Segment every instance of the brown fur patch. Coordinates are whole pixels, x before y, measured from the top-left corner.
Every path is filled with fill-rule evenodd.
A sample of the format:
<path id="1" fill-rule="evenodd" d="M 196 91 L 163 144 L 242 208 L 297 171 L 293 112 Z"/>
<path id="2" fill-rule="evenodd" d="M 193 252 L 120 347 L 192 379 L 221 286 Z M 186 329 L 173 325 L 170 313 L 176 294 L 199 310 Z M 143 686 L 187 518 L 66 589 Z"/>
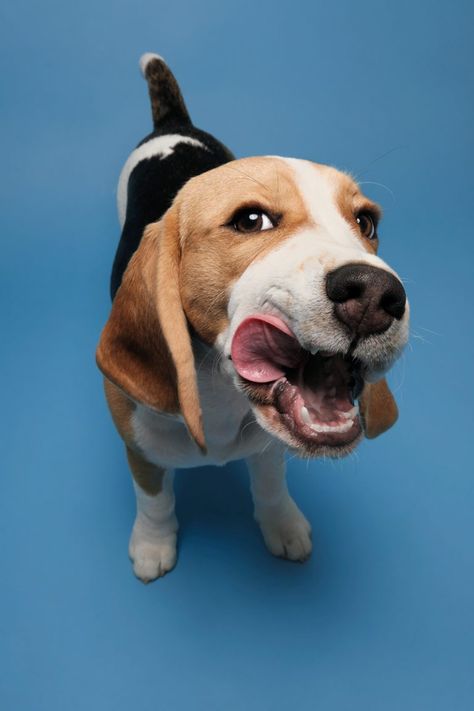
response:
<path id="1" fill-rule="evenodd" d="M 131 260 L 115 297 L 109 319 L 102 333 L 97 352 L 97 362 L 104 375 L 133 399 L 155 410 L 176 413 L 181 411 L 191 434 L 201 449 L 205 448 L 191 341 L 179 291 L 179 265 L 180 249 L 176 210 L 172 207 L 160 222 L 148 226 L 137 250 Z"/>
<path id="2" fill-rule="evenodd" d="M 211 345 L 227 324 L 227 304 L 231 287 L 252 262 L 262 257 L 311 221 L 289 167 L 282 161 L 269 158 L 249 158 L 223 166 L 189 181 L 179 195 L 180 231 L 183 248 L 180 273 L 181 297 L 186 314 L 201 339 Z M 282 216 L 277 226 L 271 230 L 247 234 L 236 232 L 228 223 L 239 208 L 256 206 L 271 216 Z"/>
<path id="3" fill-rule="evenodd" d="M 97 363 L 107 379 L 116 384 L 134 400 L 141 402 L 157 410 L 174 413 L 179 411 L 175 368 L 162 333 L 156 308 L 156 298 L 155 294 L 157 241 L 158 235 L 148 229 L 143 236 L 139 249 L 134 254 L 124 275 L 122 283 L 115 297 L 109 319 L 102 333 L 97 352 Z"/>
<path id="4" fill-rule="evenodd" d="M 133 443 L 133 431 L 131 418 L 136 408 L 136 404 L 121 391 L 118 387 L 104 377 L 104 389 L 108 405 L 116 428 L 123 440 L 128 444 Z"/>
<path id="5" fill-rule="evenodd" d="M 356 219 L 357 213 L 366 210 L 380 219 L 382 212 L 378 204 L 365 197 L 354 180 L 346 174 L 338 172 L 331 168 L 325 167 L 326 169 L 334 172 L 337 176 L 338 187 L 336 193 L 336 203 L 343 217 L 346 220 L 362 243 L 364 247 L 369 253 L 376 254 L 378 247 L 378 238 L 370 240 L 364 237 L 360 231 Z"/>
<path id="6" fill-rule="evenodd" d="M 104 377 L 104 388 L 107 401 L 115 425 L 126 446 L 128 460 L 133 477 L 142 490 L 146 493 L 153 496 L 157 495 L 162 490 L 162 481 L 165 471 L 161 468 L 146 461 L 134 442 L 134 434 L 131 419 L 137 405 L 115 385 Z"/>
<path id="7" fill-rule="evenodd" d="M 127 456 L 129 464 L 134 480 L 145 493 L 151 496 L 156 496 L 161 492 L 163 480 L 165 473 L 164 469 L 147 461 L 135 450 L 127 446 Z"/>

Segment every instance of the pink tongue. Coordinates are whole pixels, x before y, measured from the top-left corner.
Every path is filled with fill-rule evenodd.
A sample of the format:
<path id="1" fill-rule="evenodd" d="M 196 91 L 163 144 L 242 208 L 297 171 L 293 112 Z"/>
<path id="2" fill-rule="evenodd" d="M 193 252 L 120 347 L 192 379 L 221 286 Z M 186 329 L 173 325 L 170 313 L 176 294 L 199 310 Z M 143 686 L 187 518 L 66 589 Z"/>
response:
<path id="1" fill-rule="evenodd" d="M 285 374 L 284 368 L 295 368 L 302 362 L 303 350 L 290 330 L 282 320 L 273 316 L 266 315 L 249 317 L 240 324 L 234 335 L 231 350 L 233 364 L 240 376 L 252 382 L 261 383 L 275 381 Z"/>

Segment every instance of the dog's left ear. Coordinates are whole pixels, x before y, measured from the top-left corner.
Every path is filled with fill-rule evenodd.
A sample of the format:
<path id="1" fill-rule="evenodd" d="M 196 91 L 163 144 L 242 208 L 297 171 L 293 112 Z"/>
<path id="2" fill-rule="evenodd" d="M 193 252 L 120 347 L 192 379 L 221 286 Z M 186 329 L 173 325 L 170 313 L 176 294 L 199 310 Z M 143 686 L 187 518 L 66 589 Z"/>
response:
<path id="1" fill-rule="evenodd" d="M 386 431 L 393 426 L 398 418 L 398 407 L 385 379 L 373 383 L 366 383 L 359 401 L 359 407 L 362 419 L 365 436 L 370 439 L 375 438 Z"/>

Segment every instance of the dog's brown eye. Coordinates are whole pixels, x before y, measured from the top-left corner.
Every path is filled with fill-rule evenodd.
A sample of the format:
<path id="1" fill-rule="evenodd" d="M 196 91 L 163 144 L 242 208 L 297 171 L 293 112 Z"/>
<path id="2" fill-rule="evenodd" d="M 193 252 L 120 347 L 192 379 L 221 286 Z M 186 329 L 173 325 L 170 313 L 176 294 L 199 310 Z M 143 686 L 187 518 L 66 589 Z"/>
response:
<path id="1" fill-rule="evenodd" d="M 370 240 L 377 239 L 376 228 L 374 220 L 370 214 L 365 212 L 361 212 L 357 215 L 356 220 L 359 226 L 361 232 L 363 236 Z"/>
<path id="2" fill-rule="evenodd" d="M 264 212 L 256 208 L 245 208 L 237 212 L 232 219 L 231 224 L 236 231 L 246 233 L 252 233 L 271 229 L 275 226 L 269 216 Z"/>

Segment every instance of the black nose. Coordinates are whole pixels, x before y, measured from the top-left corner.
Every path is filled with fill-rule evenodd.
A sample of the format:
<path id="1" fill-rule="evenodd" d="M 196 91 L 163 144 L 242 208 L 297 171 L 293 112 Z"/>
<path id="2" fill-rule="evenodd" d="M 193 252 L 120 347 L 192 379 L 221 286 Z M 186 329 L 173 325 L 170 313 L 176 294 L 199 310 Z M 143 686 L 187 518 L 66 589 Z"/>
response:
<path id="1" fill-rule="evenodd" d="M 381 333 L 388 329 L 394 318 L 400 320 L 405 312 L 406 296 L 405 291 L 401 283 L 396 277 L 386 270 L 372 266 L 360 264 L 347 264 L 329 273 L 326 280 L 326 289 L 329 299 L 335 303 L 335 314 L 338 319 L 347 326 L 354 335 L 360 336 Z"/>

